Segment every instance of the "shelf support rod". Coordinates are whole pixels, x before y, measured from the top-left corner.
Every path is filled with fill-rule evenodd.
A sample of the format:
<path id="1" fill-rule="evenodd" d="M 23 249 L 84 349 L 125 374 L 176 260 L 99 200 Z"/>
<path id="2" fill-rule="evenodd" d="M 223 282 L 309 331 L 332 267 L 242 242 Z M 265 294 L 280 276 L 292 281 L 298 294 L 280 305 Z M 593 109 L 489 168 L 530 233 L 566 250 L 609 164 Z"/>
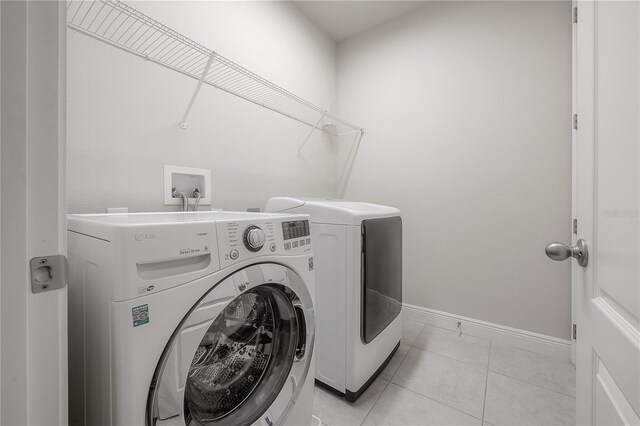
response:
<path id="1" fill-rule="evenodd" d="M 344 191 L 354 163 L 357 156 L 360 144 L 364 134 L 364 129 L 359 129 L 361 130 L 357 131 L 351 146 L 347 154 L 345 162 L 341 172 L 338 178 L 338 196 L 341 197 L 344 195 Z"/>
<path id="2" fill-rule="evenodd" d="M 300 156 L 303 148 L 319 125 L 327 114 L 327 111 L 324 111 L 320 118 L 313 127 L 301 145 L 299 146 L 298 151 L 298 156 Z"/>
<path id="3" fill-rule="evenodd" d="M 187 123 L 186 121 L 192 107 L 206 77 L 216 55 L 214 52 L 211 52 L 209 59 L 204 69 L 200 79 L 196 87 L 182 119 L 179 126 L 183 129 L 187 129 Z"/>

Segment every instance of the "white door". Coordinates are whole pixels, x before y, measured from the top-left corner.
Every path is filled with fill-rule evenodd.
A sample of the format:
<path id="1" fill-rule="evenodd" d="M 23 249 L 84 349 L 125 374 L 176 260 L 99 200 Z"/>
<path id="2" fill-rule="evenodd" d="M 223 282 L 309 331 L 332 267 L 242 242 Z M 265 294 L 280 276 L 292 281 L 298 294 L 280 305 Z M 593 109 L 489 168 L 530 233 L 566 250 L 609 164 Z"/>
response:
<path id="1" fill-rule="evenodd" d="M 577 425 L 640 425 L 640 218 L 639 214 L 640 176 L 640 3 L 636 1 L 579 1 L 577 13 L 577 107 L 578 121 L 576 149 L 576 208 L 578 223 L 577 237 L 585 240 L 589 249 L 588 266 L 575 268 L 577 276 L 577 360 Z"/>
<path id="2" fill-rule="evenodd" d="M 38 282 L 33 292 L 29 263 L 33 257 L 66 254 L 65 227 L 65 54 L 66 6 L 64 2 L 48 1 L 1 1 L 0 8 L 1 67 L 0 72 L 1 98 L 1 181 L 1 253 L 0 322 L 1 357 L 0 392 L 0 425 L 61 425 L 67 423 L 67 337 L 66 288 L 56 289 L 55 280 L 63 272 L 53 259 L 39 259 Z"/>

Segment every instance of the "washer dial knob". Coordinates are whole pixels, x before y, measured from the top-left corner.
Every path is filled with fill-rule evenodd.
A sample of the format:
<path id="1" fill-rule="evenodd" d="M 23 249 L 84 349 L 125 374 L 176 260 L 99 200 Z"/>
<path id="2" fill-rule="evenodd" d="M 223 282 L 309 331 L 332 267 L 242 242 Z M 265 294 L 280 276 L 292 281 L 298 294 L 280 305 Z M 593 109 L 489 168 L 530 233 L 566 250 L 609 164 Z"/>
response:
<path id="1" fill-rule="evenodd" d="M 244 243 L 247 249 L 253 252 L 259 251 L 265 244 L 266 238 L 264 231 L 255 225 L 251 225 L 245 229 L 244 234 Z"/>

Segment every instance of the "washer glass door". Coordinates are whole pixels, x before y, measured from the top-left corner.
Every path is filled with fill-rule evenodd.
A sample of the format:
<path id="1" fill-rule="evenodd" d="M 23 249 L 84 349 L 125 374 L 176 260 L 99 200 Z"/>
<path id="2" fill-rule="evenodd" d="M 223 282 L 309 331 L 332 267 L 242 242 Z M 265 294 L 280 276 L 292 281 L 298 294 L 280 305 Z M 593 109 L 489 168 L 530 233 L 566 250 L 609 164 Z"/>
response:
<path id="1" fill-rule="evenodd" d="M 300 296 L 306 289 L 298 275 L 280 265 L 254 265 L 243 271 L 235 274 L 210 290 L 191 311 L 176 331 L 159 364 L 151 391 L 148 418 L 149 424 L 224 425 L 251 425 L 271 408 L 268 421 L 275 422 L 286 415 L 294 401 L 308 371 L 312 345 L 307 352 L 309 326 L 306 311 L 311 303 L 309 294 Z M 238 281 L 242 283 L 243 292 L 233 298 L 223 297 L 224 304 L 214 297 L 219 286 L 237 288 Z M 272 274 L 274 267 L 283 269 L 276 275 L 286 278 L 275 284 Z M 284 404 L 275 400 L 280 397 Z"/>

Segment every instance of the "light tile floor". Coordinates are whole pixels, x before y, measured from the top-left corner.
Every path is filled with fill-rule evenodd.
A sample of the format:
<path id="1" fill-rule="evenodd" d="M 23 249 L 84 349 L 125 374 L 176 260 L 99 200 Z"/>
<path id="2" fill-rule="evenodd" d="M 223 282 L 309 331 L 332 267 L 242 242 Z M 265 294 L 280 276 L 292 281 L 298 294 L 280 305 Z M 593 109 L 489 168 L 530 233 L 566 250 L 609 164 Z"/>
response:
<path id="1" fill-rule="evenodd" d="M 411 321 L 405 320 L 399 349 L 385 369 L 364 394 L 354 403 L 350 403 L 321 388 L 316 387 L 314 397 L 314 413 L 327 426 L 388 425 L 575 425 L 575 371 L 570 362 L 508 346 L 500 345 L 487 340 L 465 335 Z"/>

